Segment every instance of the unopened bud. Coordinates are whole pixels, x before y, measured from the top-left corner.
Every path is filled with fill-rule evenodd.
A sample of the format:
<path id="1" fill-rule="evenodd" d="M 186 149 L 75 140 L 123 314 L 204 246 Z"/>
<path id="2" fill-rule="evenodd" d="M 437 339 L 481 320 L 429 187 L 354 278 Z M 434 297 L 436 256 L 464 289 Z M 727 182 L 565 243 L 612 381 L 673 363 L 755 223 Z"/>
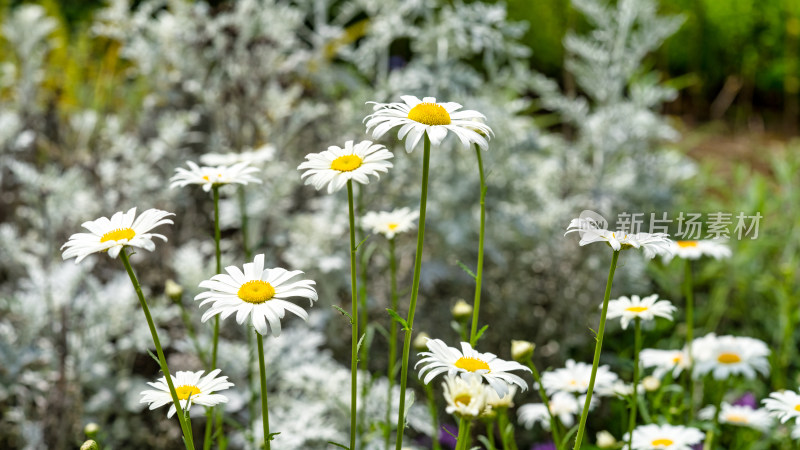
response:
<path id="1" fill-rule="evenodd" d="M 86 441 L 81 445 L 80 450 L 99 450 L 99 446 L 96 441 L 90 439 Z"/>
<path id="2" fill-rule="evenodd" d="M 653 376 L 648 376 L 642 379 L 642 385 L 645 390 L 650 392 L 658 390 L 660 387 L 661 383 L 659 379 Z"/>
<path id="3" fill-rule="evenodd" d="M 613 435 L 609 432 L 604 430 L 597 433 L 596 438 L 596 445 L 601 448 L 611 448 L 616 446 L 617 442 Z"/>
<path id="4" fill-rule="evenodd" d="M 459 299 L 455 305 L 451 308 L 451 313 L 455 319 L 460 320 L 468 319 L 472 314 L 474 308 L 463 300 L 463 299 Z"/>
<path id="5" fill-rule="evenodd" d="M 424 332 L 420 332 L 413 341 L 413 345 L 415 349 L 419 351 L 423 351 L 428 350 L 427 345 L 427 341 L 431 338 L 428 334 Z"/>
<path id="6" fill-rule="evenodd" d="M 182 286 L 171 279 L 168 279 L 165 284 L 165 293 L 168 297 L 174 301 L 179 301 L 183 293 L 183 289 Z"/>
<path id="7" fill-rule="evenodd" d="M 535 345 L 531 342 L 522 340 L 511 340 L 511 354 L 513 359 L 517 361 L 527 361 L 533 354 L 535 349 Z"/>
<path id="8" fill-rule="evenodd" d="M 88 423 L 84 428 L 84 432 L 87 438 L 91 439 L 95 437 L 99 431 L 100 428 L 98 424 L 91 422 L 93 423 Z"/>

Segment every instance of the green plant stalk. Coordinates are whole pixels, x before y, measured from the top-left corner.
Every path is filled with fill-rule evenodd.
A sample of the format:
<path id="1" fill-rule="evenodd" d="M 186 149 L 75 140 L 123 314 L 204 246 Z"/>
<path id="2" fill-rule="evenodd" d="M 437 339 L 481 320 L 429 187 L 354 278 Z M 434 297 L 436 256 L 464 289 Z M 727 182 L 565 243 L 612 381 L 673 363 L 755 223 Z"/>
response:
<path id="1" fill-rule="evenodd" d="M 219 185 L 214 184 L 212 189 L 214 208 L 214 229 L 215 251 L 216 274 L 221 273 L 221 251 L 220 247 L 221 233 L 219 222 Z M 218 426 L 221 426 L 221 415 L 217 416 L 215 407 L 207 408 L 206 417 L 206 426 L 204 436 L 204 450 L 209 450 L 212 443 L 212 427 L 216 417 L 218 422 Z M 219 315 L 214 316 L 214 324 L 212 344 L 212 353 L 209 371 L 216 369 L 217 363 L 219 332 Z"/>
<path id="2" fill-rule="evenodd" d="M 350 447 L 351 450 L 356 448 L 357 420 L 357 385 L 358 351 L 359 327 L 357 279 L 356 254 L 355 227 L 355 218 L 352 180 L 348 180 L 347 184 L 349 212 L 350 238 L 351 287 L 351 305 L 352 309 L 351 328 L 351 414 Z"/>
<path id="3" fill-rule="evenodd" d="M 719 417 L 720 417 L 721 404 L 729 384 L 729 379 L 725 379 L 721 384 L 721 389 L 717 400 L 715 403 L 715 411 L 712 428 L 707 431 L 707 433 L 703 448 L 705 450 L 710 450 L 714 449 L 714 442 L 716 438 L 716 434 L 720 427 Z"/>
<path id="4" fill-rule="evenodd" d="M 641 330 L 641 319 L 637 317 L 635 320 L 634 355 L 633 388 L 633 397 L 630 417 L 629 418 L 628 435 L 629 437 L 628 448 L 633 448 L 632 445 L 633 430 L 634 430 L 637 418 L 638 394 L 639 372 L 639 355 L 641 348 L 642 341 Z"/>
<path id="5" fill-rule="evenodd" d="M 238 190 L 238 195 L 240 214 L 243 253 L 244 251 L 245 260 L 249 261 L 252 257 L 252 255 L 249 244 L 249 220 L 246 207 L 247 204 L 245 186 L 240 186 Z M 251 391 L 248 401 L 248 411 L 251 423 L 253 418 L 255 417 L 256 403 L 255 389 L 253 389 L 253 381 L 254 363 L 253 358 L 248 358 L 246 382 L 248 387 Z M 251 356 L 255 350 L 253 337 L 251 333 L 246 333 L 247 337 L 248 353 Z"/>
<path id="6" fill-rule="evenodd" d="M 257 347 L 259 362 L 261 393 L 262 423 L 264 438 L 264 443 L 266 450 L 270 450 L 270 443 L 271 441 L 269 429 L 268 404 L 266 381 L 266 373 L 264 357 L 263 336 L 256 331 L 257 341 Z"/>
<path id="7" fill-rule="evenodd" d="M 476 337 L 478 326 L 481 295 L 482 280 L 484 251 L 485 227 L 485 200 L 487 188 L 485 179 L 480 146 L 474 145 L 477 157 L 480 177 L 480 220 L 479 243 L 478 255 L 475 280 L 476 282 L 473 306 L 473 314 L 470 335 L 470 343 L 473 348 L 476 344 Z"/>
<path id="8" fill-rule="evenodd" d="M 498 425 L 500 428 L 501 435 L 501 439 L 503 446 L 504 450 L 517 450 L 516 442 L 515 442 L 513 426 L 509 432 L 505 432 L 509 427 L 508 410 L 505 408 L 498 412 Z"/>
<path id="9" fill-rule="evenodd" d="M 408 366 L 412 332 L 420 279 L 421 265 L 425 226 L 428 182 L 430 155 L 430 139 L 425 132 L 423 145 L 424 149 L 423 159 L 422 182 L 420 199 L 419 222 L 412 288 L 404 340 L 401 370 L 401 381 L 400 401 L 398 417 L 398 425 L 395 445 L 397 450 L 401 450 L 405 420 L 405 394 L 407 383 Z"/>
<path id="10" fill-rule="evenodd" d="M 182 430 L 184 438 L 184 444 L 188 450 L 194 450 L 194 444 L 192 438 L 192 434 L 186 423 L 183 411 L 172 380 L 157 332 L 156 328 L 137 278 L 130 263 L 128 255 L 124 248 L 120 253 L 120 257 L 132 283 L 147 321 L 156 350 L 161 370 L 164 374 L 173 402 L 176 408 L 176 414 Z"/>
<path id="11" fill-rule="evenodd" d="M 492 418 L 487 422 L 486 429 L 487 427 L 486 433 L 489 444 L 489 450 L 496 450 L 496 445 L 494 433 L 494 427 L 496 418 Z"/>
<path id="12" fill-rule="evenodd" d="M 470 429 L 471 422 L 463 417 L 461 417 L 459 423 L 459 429 L 457 441 L 456 445 L 455 450 L 466 450 L 468 444 Z"/>
<path id="13" fill-rule="evenodd" d="M 575 441 L 574 450 L 580 449 L 583 437 L 585 433 L 585 429 L 596 377 L 602 345 L 605 325 L 613 278 L 620 252 L 620 249 L 613 252 L 612 260 L 609 271 L 602 309 L 600 323 L 596 339 L 596 344 L 591 375 L 584 406 L 581 415 L 580 422 Z"/>
<path id="14" fill-rule="evenodd" d="M 692 349 L 694 322 L 694 308 L 693 285 L 692 263 L 690 259 L 685 259 L 685 266 L 684 281 L 683 285 L 686 304 L 686 341 L 688 363 L 688 367 L 686 371 L 686 387 L 689 398 L 688 403 L 688 421 L 694 420 L 694 389 L 692 376 L 694 363 L 692 353 Z"/>
<path id="15" fill-rule="evenodd" d="M 368 373 L 368 358 L 370 343 L 370 339 L 365 335 L 368 331 L 367 285 L 368 273 L 368 265 L 370 254 L 366 251 L 362 251 L 360 263 L 361 265 L 358 294 L 361 317 L 359 318 L 360 326 L 364 331 L 365 336 L 360 349 L 359 360 L 362 370 Z M 364 189 L 359 186 L 357 197 L 356 209 L 358 218 L 363 217 L 363 197 Z M 362 382 L 362 399 L 368 398 L 371 382 Z M 364 429 L 366 418 L 365 419 L 366 410 L 362 408 L 358 422 L 360 432 Z M 356 223 L 356 228 L 359 241 L 365 239 L 364 233 L 359 219 Z"/>
<path id="16" fill-rule="evenodd" d="M 388 385 L 387 401 L 386 420 L 386 427 L 384 432 L 385 448 L 389 450 L 390 446 L 391 425 L 390 427 L 393 391 L 395 379 L 395 366 L 397 355 L 397 325 L 392 318 L 389 325 L 389 355 L 387 371 Z M 393 237 L 389 242 L 390 287 L 391 306 L 392 310 L 397 311 L 398 305 L 397 277 L 396 245 Z"/>
<path id="17" fill-rule="evenodd" d="M 527 364 L 531 371 L 535 382 L 538 386 L 538 390 L 541 398 L 547 410 L 550 422 L 550 426 L 554 441 L 557 450 L 562 450 L 562 445 L 560 431 L 557 420 L 550 409 L 549 399 L 541 382 L 541 376 L 534 364 L 531 355 L 528 358 Z"/>
<path id="18" fill-rule="evenodd" d="M 432 447 L 433 450 L 440 450 L 441 446 L 438 439 L 438 432 L 439 428 L 438 421 L 437 409 L 433 391 L 433 387 L 429 384 L 424 386 L 428 403 L 429 411 L 431 418 L 432 425 L 434 432 Z"/>
<path id="19" fill-rule="evenodd" d="M 247 215 L 246 204 L 247 206 L 246 194 L 244 186 L 240 186 L 238 193 L 241 227 L 243 251 L 246 260 L 248 260 L 252 257 L 249 242 L 249 219 Z"/>

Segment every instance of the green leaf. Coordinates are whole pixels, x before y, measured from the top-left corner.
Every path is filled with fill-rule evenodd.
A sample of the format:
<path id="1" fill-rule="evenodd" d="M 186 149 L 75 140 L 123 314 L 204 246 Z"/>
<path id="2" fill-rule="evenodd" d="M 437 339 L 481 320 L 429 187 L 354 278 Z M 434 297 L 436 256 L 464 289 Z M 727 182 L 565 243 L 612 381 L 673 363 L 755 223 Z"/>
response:
<path id="1" fill-rule="evenodd" d="M 272 441 L 276 435 L 280 434 L 282 432 L 274 432 L 269 434 L 267 438 L 268 441 Z"/>
<path id="2" fill-rule="evenodd" d="M 327 443 L 344 449 L 350 450 L 351 449 L 347 446 L 331 441 L 327 441 Z"/>
<path id="3" fill-rule="evenodd" d="M 473 341 L 471 342 L 471 346 L 475 347 L 475 345 L 482 336 L 486 330 L 487 330 L 489 325 L 487 325 L 489 324 L 485 325 L 477 332 L 475 337 Z"/>
<path id="4" fill-rule="evenodd" d="M 366 333 L 362 334 L 357 344 L 356 354 L 360 353 L 360 349 L 364 340 L 366 336 Z"/>
<path id="5" fill-rule="evenodd" d="M 161 363 L 157 356 L 156 355 L 152 353 L 152 351 L 148 349 L 147 351 L 148 353 L 155 362 L 161 367 Z M 163 373 L 163 370 L 162 371 Z"/>
<path id="6" fill-rule="evenodd" d="M 336 309 L 343 315 L 348 317 L 350 321 L 351 325 L 352 324 L 354 323 L 353 318 L 351 315 L 340 307 L 335 305 L 332 305 L 332 307 Z"/>
<path id="7" fill-rule="evenodd" d="M 358 250 L 362 244 L 363 244 L 372 236 L 371 234 L 369 235 L 357 244 L 354 250 Z"/>
<path id="8" fill-rule="evenodd" d="M 408 325 L 405 319 L 402 318 L 398 313 L 393 310 L 389 308 L 386 308 L 386 310 L 392 318 L 396 321 L 401 324 L 404 330 L 408 330 Z"/>
<path id="9" fill-rule="evenodd" d="M 464 264 L 460 261 L 457 261 L 457 263 L 462 270 L 463 270 L 473 278 L 473 279 L 477 279 L 477 276 Z"/>

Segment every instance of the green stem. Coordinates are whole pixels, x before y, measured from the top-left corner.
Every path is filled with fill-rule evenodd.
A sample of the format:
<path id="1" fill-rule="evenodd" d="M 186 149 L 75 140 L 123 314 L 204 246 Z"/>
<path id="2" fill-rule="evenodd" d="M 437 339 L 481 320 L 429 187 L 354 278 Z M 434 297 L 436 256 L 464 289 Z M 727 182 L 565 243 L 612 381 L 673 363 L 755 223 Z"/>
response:
<path id="1" fill-rule="evenodd" d="M 713 445 L 718 431 L 720 427 L 719 417 L 720 417 L 721 404 L 729 385 L 729 380 L 727 379 L 722 382 L 721 389 L 715 405 L 715 414 L 713 420 L 713 427 L 707 431 L 707 433 L 703 449 L 706 450 L 710 450 L 715 449 Z"/>
<path id="2" fill-rule="evenodd" d="M 478 256 L 475 281 L 476 280 L 473 308 L 473 313 L 470 337 L 470 344 L 474 347 L 476 344 L 476 335 L 478 327 L 479 311 L 480 307 L 482 280 L 484 249 L 485 227 L 485 199 L 487 188 L 485 181 L 484 173 L 481 155 L 481 150 L 477 144 L 475 145 L 480 177 L 480 220 L 479 243 Z"/>
<path id="3" fill-rule="evenodd" d="M 424 385 L 424 386 L 428 402 L 429 412 L 431 416 L 432 425 L 434 432 L 432 448 L 434 450 L 440 450 L 441 446 L 438 439 L 438 430 L 439 430 L 437 409 L 433 391 L 433 388 L 430 384 Z"/>
<path id="4" fill-rule="evenodd" d="M 219 222 L 219 185 L 213 185 L 212 189 L 214 208 L 214 230 L 215 250 L 216 272 L 217 274 L 221 273 L 221 251 L 220 247 L 221 233 Z M 212 353 L 209 371 L 216 369 L 217 365 L 218 344 L 219 336 L 219 315 L 214 316 L 214 324 L 212 344 Z M 206 427 L 204 437 L 204 450 L 209 450 L 211 445 L 212 427 L 214 423 L 215 412 L 215 408 L 207 408 L 206 417 Z"/>
<path id="5" fill-rule="evenodd" d="M 496 450 L 496 445 L 494 433 L 494 427 L 496 418 L 493 418 L 488 421 L 487 426 L 486 424 L 487 429 L 486 433 L 489 444 L 489 450 Z"/>
<path id="6" fill-rule="evenodd" d="M 502 445 L 504 450 L 518 450 L 515 442 L 513 427 L 507 432 L 509 430 L 508 409 L 503 409 L 498 412 L 498 424 L 500 428 L 501 438 Z"/>
<path id="7" fill-rule="evenodd" d="M 238 193 L 242 239 L 242 243 L 245 260 L 249 261 L 252 257 L 249 242 L 249 219 L 247 213 L 247 202 L 245 188 L 244 186 L 239 186 Z M 256 404 L 256 396 L 253 387 L 253 381 L 254 363 L 253 358 L 248 358 L 246 382 L 250 393 L 248 401 L 248 411 L 251 424 L 255 416 Z M 247 337 L 248 353 L 250 356 L 254 351 L 254 343 L 252 333 L 246 333 Z"/>
<path id="8" fill-rule="evenodd" d="M 584 406 L 582 412 L 579 427 L 577 432 L 575 444 L 573 448 L 576 450 L 581 448 L 581 444 L 584 434 L 596 377 L 602 345 L 605 325 L 613 278 L 620 252 L 620 250 L 614 251 L 607 281 L 599 326 L 596 339 L 596 344 L 591 375 Z"/>
<path id="9" fill-rule="evenodd" d="M 259 362 L 261 393 L 262 422 L 264 437 L 264 443 L 266 450 L 270 450 L 270 443 L 271 441 L 269 429 L 268 402 L 266 382 L 266 373 L 264 355 L 263 339 L 262 335 L 256 332 L 257 342 L 257 347 Z"/>
<path id="10" fill-rule="evenodd" d="M 357 280 L 355 228 L 355 219 L 352 180 L 348 180 L 347 185 L 348 196 L 350 235 L 351 290 L 352 294 L 351 301 L 352 312 L 351 335 L 351 419 L 350 442 L 350 449 L 356 449 L 357 419 L 357 382 L 359 326 Z"/>
<path id="11" fill-rule="evenodd" d="M 389 356 L 387 372 L 388 384 L 386 420 L 386 427 L 384 432 L 385 444 L 385 448 L 389 450 L 390 446 L 390 439 L 391 431 L 390 418 L 392 406 L 393 388 L 395 381 L 395 369 L 397 354 L 397 325 L 395 320 L 390 320 L 389 341 Z M 398 305 L 397 280 L 397 268 L 395 239 L 393 237 L 389 242 L 390 285 L 391 299 L 391 306 L 392 310 L 397 311 Z"/>
<path id="12" fill-rule="evenodd" d="M 632 448 L 632 439 L 637 417 L 638 395 L 639 371 L 639 355 L 641 348 L 641 343 L 642 339 L 641 334 L 641 319 L 637 317 L 635 320 L 634 355 L 633 388 L 633 397 L 630 417 L 629 418 L 628 435 L 629 437 L 628 448 Z"/>
<path id="13" fill-rule="evenodd" d="M 240 211 L 241 223 L 242 242 L 245 259 L 249 261 L 252 256 L 249 245 L 249 219 L 247 215 L 246 207 L 247 203 L 245 190 L 244 186 L 240 186 L 238 193 Z"/>
<path id="14" fill-rule="evenodd" d="M 359 362 L 363 371 L 368 373 L 368 359 L 370 339 L 366 335 L 368 331 L 368 312 L 367 303 L 368 299 L 367 292 L 368 265 L 371 252 L 361 250 L 361 253 L 358 296 L 361 316 L 359 320 L 360 326 L 364 331 L 365 338 L 362 342 L 359 355 Z M 358 190 L 356 208 L 359 218 L 363 217 L 363 196 L 364 190 L 362 185 Z M 366 409 L 362 408 L 358 419 L 359 433 L 365 428 L 366 416 Z M 368 398 L 369 390 L 371 386 L 371 381 L 362 382 L 362 399 Z M 359 219 L 356 223 L 356 229 L 359 241 L 366 238 Z"/>
<path id="15" fill-rule="evenodd" d="M 531 370 L 535 382 L 538 387 L 539 394 L 547 410 L 550 422 L 550 426 L 554 441 L 557 450 L 561 450 L 562 446 L 559 427 L 558 428 L 558 423 L 550 408 L 549 399 L 541 382 L 541 376 L 534 364 L 531 355 L 528 359 L 528 366 Z"/>
<path id="16" fill-rule="evenodd" d="M 687 355 L 689 366 L 686 372 L 686 387 L 689 396 L 688 411 L 688 421 L 694 420 L 694 390 L 692 374 L 694 363 L 692 353 L 692 349 L 694 322 L 694 308 L 693 285 L 692 264 L 690 259 L 685 259 L 684 292 L 686 303 L 686 341 Z"/>
<path id="17" fill-rule="evenodd" d="M 459 421 L 459 428 L 458 437 L 456 445 L 455 450 L 466 450 L 468 443 L 470 430 L 470 426 L 471 422 L 463 417 Z"/>
<path id="18" fill-rule="evenodd" d="M 401 450 L 402 446 L 405 418 L 405 395 L 407 383 L 408 365 L 414 317 L 419 287 L 425 227 L 430 151 L 430 140 L 426 132 L 424 136 L 424 147 L 419 217 L 419 222 L 412 288 L 404 340 L 400 383 L 401 381 L 400 402 L 398 417 L 398 423 L 395 446 L 397 450 Z"/>
<path id="19" fill-rule="evenodd" d="M 132 283 L 147 321 L 156 350 L 161 370 L 164 374 L 173 402 L 176 408 L 176 414 L 182 430 L 184 438 L 184 444 L 188 450 L 194 450 L 194 446 L 191 432 L 185 420 L 184 414 L 171 377 L 154 322 L 137 278 L 130 263 L 128 255 L 124 247 L 120 253 L 120 257 Z"/>

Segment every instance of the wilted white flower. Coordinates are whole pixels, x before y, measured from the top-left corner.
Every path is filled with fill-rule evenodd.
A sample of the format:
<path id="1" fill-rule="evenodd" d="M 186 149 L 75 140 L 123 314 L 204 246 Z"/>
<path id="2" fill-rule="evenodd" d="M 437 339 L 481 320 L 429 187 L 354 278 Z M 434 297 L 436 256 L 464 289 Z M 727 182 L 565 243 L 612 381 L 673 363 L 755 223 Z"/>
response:
<path id="1" fill-rule="evenodd" d="M 205 406 L 213 406 L 220 403 L 225 403 L 229 400 L 225 396 L 214 393 L 227 389 L 234 384 L 227 381 L 227 376 L 216 378 L 221 370 L 215 369 L 203 377 L 204 371 L 193 372 L 187 371 L 178 371 L 172 379 L 182 409 L 186 411 L 190 409 L 192 404 L 197 404 Z M 167 404 L 171 405 L 167 414 L 168 418 L 172 417 L 177 410 L 173 402 L 165 377 L 161 377 L 155 382 L 147 382 L 156 390 L 148 390 L 141 392 L 142 398 L 139 403 L 149 403 L 149 409 L 153 410 Z"/>

